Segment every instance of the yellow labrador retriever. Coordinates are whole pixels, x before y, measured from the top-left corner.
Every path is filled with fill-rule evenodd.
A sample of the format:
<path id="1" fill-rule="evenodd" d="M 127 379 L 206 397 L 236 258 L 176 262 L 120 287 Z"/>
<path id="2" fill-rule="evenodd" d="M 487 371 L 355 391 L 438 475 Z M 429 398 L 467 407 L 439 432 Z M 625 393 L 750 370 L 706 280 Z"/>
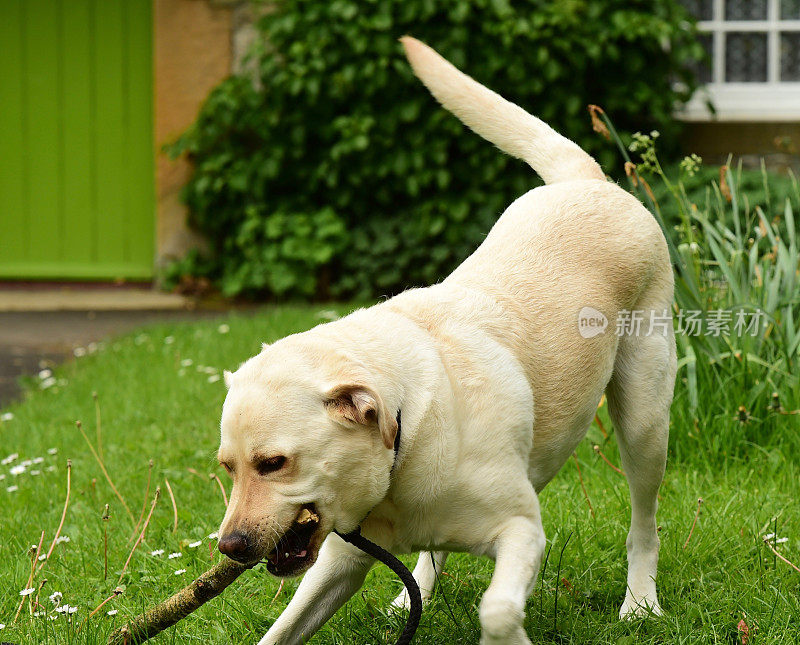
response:
<path id="1" fill-rule="evenodd" d="M 266 558 L 268 571 L 282 577 L 307 572 L 289 605 L 261 641 L 261 645 L 304 643 L 360 587 L 373 560 L 331 532 L 350 532 L 360 524 L 365 537 L 396 553 L 422 551 L 414 574 L 426 599 L 449 550 L 494 557 L 495 571 L 479 607 L 483 643 L 530 644 L 522 625 L 526 600 L 535 583 L 545 543 L 537 495 L 565 463 L 589 428 L 602 395 L 606 392 L 631 493 L 627 589 L 620 616 L 659 611 L 655 582 L 659 543 L 655 518 L 657 497 L 665 466 L 669 413 L 676 367 L 673 327 L 654 318 L 668 316 L 673 297 L 673 278 L 665 238 L 650 213 L 632 196 L 608 180 L 592 157 L 537 119 L 462 73 L 424 44 L 408 37 L 401 39 L 413 69 L 437 100 L 478 134 L 531 166 L 548 184 L 521 196 L 506 210 L 477 251 L 439 285 L 409 291 L 380 304 L 271 344 L 225 379 L 229 389 L 222 413 L 219 460 L 233 478 L 232 497 L 220 529 L 220 551 L 245 564 Z M 641 311 L 637 332 L 620 335 L 607 323 L 630 311 Z M 404 593 L 395 602 L 399 607 L 409 602 Z"/>

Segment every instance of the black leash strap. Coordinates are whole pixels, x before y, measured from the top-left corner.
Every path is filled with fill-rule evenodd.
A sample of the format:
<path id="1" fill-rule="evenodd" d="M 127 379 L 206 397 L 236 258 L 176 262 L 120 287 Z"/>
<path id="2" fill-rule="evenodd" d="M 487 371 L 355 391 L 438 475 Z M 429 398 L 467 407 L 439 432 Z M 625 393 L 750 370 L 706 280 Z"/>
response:
<path id="1" fill-rule="evenodd" d="M 409 645 L 419 625 L 422 611 L 422 601 L 419 586 L 411 573 L 394 555 L 362 536 L 359 527 L 352 532 L 345 534 L 336 533 L 341 538 L 384 564 L 397 574 L 403 583 L 410 597 L 411 605 L 408 618 L 404 629 L 395 645 Z"/>

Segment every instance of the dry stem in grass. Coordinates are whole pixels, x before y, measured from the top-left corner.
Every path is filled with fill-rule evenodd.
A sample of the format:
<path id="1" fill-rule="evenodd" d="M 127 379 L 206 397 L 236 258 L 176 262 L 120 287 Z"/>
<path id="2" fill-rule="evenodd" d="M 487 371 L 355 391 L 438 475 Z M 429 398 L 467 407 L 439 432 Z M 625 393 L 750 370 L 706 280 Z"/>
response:
<path id="1" fill-rule="evenodd" d="M 150 459 L 148 465 L 148 474 L 145 493 L 143 499 L 143 503 L 140 514 L 133 532 L 128 541 L 128 545 L 134 538 L 138 532 L 146 510 L 149 497 L 152 471 L 154 463 L 152 459 Z"/>
<path id="2" fill-rule="evenodd" d="M 44 568 L 48 561 L 57 543 L 64 524 L 70 500 L 71 486 L 71 478 L 72 464 L 71 460 L 67 460 L 67 480 L 65 501 L 59 525 L 45 557 L 38 569 L 40 570 Z"/>
<path id="3" fill-rule="evenodd" d="M 625 473 L 619 468 L 614 465 L 603 453 L 598 445 L 593 445 L 593 449 L 612 469 L 625 477 Z"/>
<path id="4" fill-rule="evenodd" d="M 113 491 L 122 504 L 133 523 L 134 517 L 129 507 L 122 496 L 117 489 L 108 473 L 102 460 L 89 440 L 82 427 L 81 421 L 77 421 L 76 425 L 83 437 L 96 460 Z"/>
<path id="5" fill-rule="evenodd" d="M 169 494 L 173 509 L 173 520 L 174 518 L 172 533 L 176 533 L 178 525 L 178 513 L 176 501 L 169 481 L 165 477 L 165 484 Z"/>
<path id="6" fill-rule="evenodd" d="M 119 578 L 117 583 L 120 584 L 135 551 L 143 539 L 147 529 L 154 510 L 160 495 L 160 487 L 157 487 L 156 489 L 151 507 L 140 533 L 125 563 Z"/>
<path id="7" fill-rule="evenodd" d="M 110 509 L 109 504 L 105 504 L 104 510 L 101 520 L 102 518 L 104 537 L 104 580 L 106 580 L 108 571 L 108 536 L 107 531 L 108 523 L 110 520 Z"/>
<path id="8" fill-rule="evenodd" d="M 141 614 L 113 632 L 108 639 L 108 645 L 134 645 L 144 642 L 187 616 L 208 601 L 214 598 L 243 573 L 255 565 L 244 565 L 226 558 L 203 574 L 196 580 L 166 600 Z"/>
<path id="9" fill-rule="evenodd" d="M 223 499 L 224 503 L 227 508 L 228 505 L 228 500 L 226 492 L 223 484 L 219 478 L 215 473 L 209 473 L 209 478 L 216 481 L 219 486 Z"/>
<path id="10" fill-rule="evenodd" d="M 96 422 L 96 434 L 97 450 L 101 459 L 104 459 L 102 444 L 101 417 L 98 396 L 97 392 L 95 390 L 92 395 L 95 404 Z"/>
<path id="11" fill-rule="evenodd" d="M 795 570 L 800 574 L 800 568 L 794 564 L 778 552 L 774 545 L 771 543 L 769 538 L 766 535 L 763 539 L 764 542 L 777 557 Z"/>
<path id="12" fill-rule="evenodd" d="M 683 546 L 684 551 L 686 549 L 692 536 L 694 530 L 698 519 L 701 507 L 703 503 L 703 499 L 698 497 L 697 507 L 693 522 L 691 526 L 690 531 Z"/>
<path id="13" fill-rule="evenodd" d="M 573 453 L 572 457 L 574 459 L 583 493 L 588 505 L 591 514 L 593 518 L 596 517 L 587 491 L 584 482 L 576 453 Z"/>
<path id="14" fill-rule="evenodd" d="M 36 570 L 36 564 L 41 551 L 42 545 L 44 541 L 45 532 L 43 530 L 38 544 L 32 557 L 31 570 L 27 584 L 25 589 L 30 589 L 33 582 L 34 575 Z M 24 605 L 27 595 L 24 595 L 15 614 L 12 624 L 15 623 Z"/>

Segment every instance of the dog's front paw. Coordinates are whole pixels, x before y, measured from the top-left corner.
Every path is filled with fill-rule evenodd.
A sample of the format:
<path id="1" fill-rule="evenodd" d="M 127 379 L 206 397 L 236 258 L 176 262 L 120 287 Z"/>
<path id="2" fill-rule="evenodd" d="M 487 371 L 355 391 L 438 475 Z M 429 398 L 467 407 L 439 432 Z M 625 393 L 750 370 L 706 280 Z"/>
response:
<path id="1" fill-rule="evenodd" d="M 409 611 L 411 607 L 410 597 L 405 587 L 402 592 L 393 600 L 390 606 L 390 610 L 398 611 L 401 610 Z"/>
<path id="2" fill-rule="evenodd" d="M 651 598 L 645 597 L 638 599 L 628 592 L 619 613 L 620 619 L 627 620 L 643 617 L 652 616 L 658 617 L 664 614 L 655 595 Z"/>

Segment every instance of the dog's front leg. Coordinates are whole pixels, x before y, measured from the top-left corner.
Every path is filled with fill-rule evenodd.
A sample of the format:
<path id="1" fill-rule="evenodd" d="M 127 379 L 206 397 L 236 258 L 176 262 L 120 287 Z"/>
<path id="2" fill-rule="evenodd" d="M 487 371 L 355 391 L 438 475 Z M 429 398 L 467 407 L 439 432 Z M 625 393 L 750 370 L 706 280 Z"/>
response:
<path id="1" fill-rule="evenodd" d="M 491 582 L 480 603 L 479 613 L 482 631 L 481 645 L 530 645 L 531 641 L 527 637 L 523 625 L 526 601 L 532 590 L 540 567 L 545 544 L 545 538 L 538 512 L 538 500 L 534 517 L 514 517 L 506 524 L 494 543 L 495 568 Z"/>
<path id="2" fill-rule="evenodd" d="M 317 561 L 306 573 L 290 603 L 261 640 L 258 645 L 293 645 L 307 642 L 313 635 L 361 586 L 374 560 L 355 547 L 346 543 L 335 534 L 330 534 L 322 545 Z"/>

